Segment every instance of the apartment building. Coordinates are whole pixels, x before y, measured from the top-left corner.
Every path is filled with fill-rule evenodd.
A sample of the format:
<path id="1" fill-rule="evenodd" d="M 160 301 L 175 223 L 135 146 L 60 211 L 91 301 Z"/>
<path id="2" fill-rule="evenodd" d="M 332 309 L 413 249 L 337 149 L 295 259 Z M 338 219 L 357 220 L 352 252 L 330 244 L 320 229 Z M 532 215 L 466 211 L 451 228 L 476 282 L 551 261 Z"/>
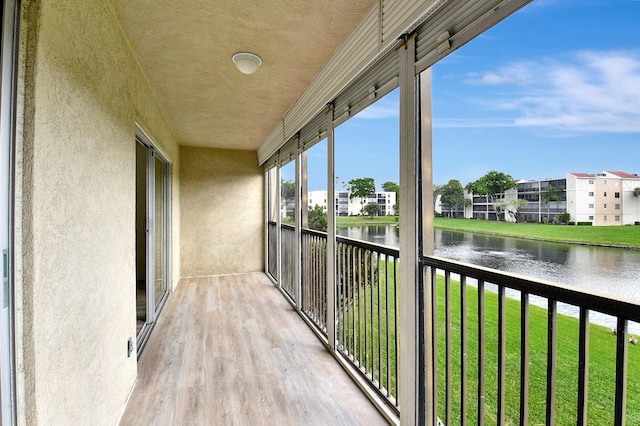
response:
<path id="1" fill-rule="evenodd" d="M 640 220 L 640 198 L 634 194 L 634 190 L 640 187 L 640 178 L 637 174 L 633 174 L 621 171 L 605 171 L 597 174 L 581 173 L 567 173 L 567 194 L 568 210 L 571 214 L 572 220 L 583 222 L 592 222 L 594 226 L 608 226 L 633 225 Z"/>
<path id="2" fill-rule="evenodd" d="M 595 226 L 633 225 L 640 220 L 640 197 L 634 195 L 634 189 L 640 187 L 640 176 L 620 171 L 605 171 L 597 174 L 583 173 L 568 173 L 565 179 L 519 180 L 516 187 L 505 192 L 503 199 L 507 206 L 516 199 L 526 200 L 526 204 L 518 207 L 517 214 L 513 208 L 506 207 L 500 216 L 501 220 L 512 221 L 553 221 L 558 214 L 569 213 L 571 222 L 590 222 Z M 496 220 L 496 212 L 493 204 L 488 197 L 466 194 L 467 198 L 472 200 L 471 206 L 465 208 L 465 217 L 479 219 Z M 554 196 L 545 200 L 545 194 L 549 193 L 549 187 L 553 187 Z M 436 212 L 441 207 L 436 204 Z"/>
<path id="3" fill-rule="evenodd" d="M 336 215 L 341 216 L 353 216 L 363 214 L 363 208 L 370 203 L 376 203 L 379 207 L 379 211 L 378 215 L 383 216 L 391 216 L 395 214 L 396 197 L 396 193 L 383 191 L 377 192 L 365 198 L 359 197 L 350 198 L 350 193 L 347 191 L 335 191 L 335 197 Z M 327 190 L 308 191 L 308 205 L 311 209 L 316 205 L 320 205 L 327 211 Z"/>

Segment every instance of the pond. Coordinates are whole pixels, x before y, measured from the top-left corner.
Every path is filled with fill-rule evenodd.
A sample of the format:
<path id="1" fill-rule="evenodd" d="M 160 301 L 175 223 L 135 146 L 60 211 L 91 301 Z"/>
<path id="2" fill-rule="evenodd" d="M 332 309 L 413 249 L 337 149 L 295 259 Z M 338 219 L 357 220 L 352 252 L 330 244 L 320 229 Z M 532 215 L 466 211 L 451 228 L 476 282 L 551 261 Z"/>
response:
<path id="1" fill-rule="evenodd" d="M 514 273 L 577 287 L 587 290 L 640 301 L 640 251 L 611 248 L 555 243 L 443 230 L 435 230 L 435 252 L 437 256 L 511 273 Z M 399 247 L 399 235 L 397 225 L 344 226 L 338 229 L 339 235 L 397 248 Z M 592 321 L 604 325 L 613 327 L 615 323 L 611 317 L 592 313 Z M 574 316 L 578 314 L 577 308 L 563 305 L 558 308 L 559 312 Z M 546 300 L 532 298 L 532 303 L 546 308 Z M 640 332 L 640 325 L 630 325 L 634 333 Z M 517 292 L 510 292 L 509 297 L 519 298 Z"/>

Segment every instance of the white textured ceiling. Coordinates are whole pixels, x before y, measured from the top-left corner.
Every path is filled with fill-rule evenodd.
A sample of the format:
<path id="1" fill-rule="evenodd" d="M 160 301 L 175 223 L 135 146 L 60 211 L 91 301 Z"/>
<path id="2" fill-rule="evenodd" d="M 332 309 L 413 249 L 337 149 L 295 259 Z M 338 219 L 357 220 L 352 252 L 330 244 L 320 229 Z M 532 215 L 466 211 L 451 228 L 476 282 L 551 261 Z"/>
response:
<path id="1" fill-rule="evenodd" d="M 256 149 L 372 4 L 371 0 L 111 0 L 122 27 L 171 127 L 182 145 L 252 150 Z M 263 64 L 254 75 L 244 75 L 237 70 L 230 58 L 237 51 L 249 51 L 261 56 Z"/>

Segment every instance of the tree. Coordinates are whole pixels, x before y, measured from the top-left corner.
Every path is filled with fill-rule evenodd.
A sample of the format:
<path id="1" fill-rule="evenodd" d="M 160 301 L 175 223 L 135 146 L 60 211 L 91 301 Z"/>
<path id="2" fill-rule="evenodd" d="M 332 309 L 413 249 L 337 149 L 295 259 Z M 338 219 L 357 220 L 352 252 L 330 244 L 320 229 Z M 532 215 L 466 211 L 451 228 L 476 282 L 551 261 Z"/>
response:
<path id="1" fill-rule="evenodd" d="M 285 180 L 285 178 L 281 179 L 281 197 L 284 199 L 294 199 L 295 197 L 295 184 L 294 182 L 290 180 Z"/>
<path id="2" fill-rule="evenodd" d="M 322 206 L 316 204 L 313 208 L 309 208 L 308 217 L 309 228 L 320 231 L 325 232 L 327 231 L 327 224 L 328 222 L 327 213 Z"/>
<path id="3" fill-rule="evenodd" d="M 516 222 L 518 221 L 518 215 L 519 211 L 527 205 L 529 201 L 519 198 L 514 199 L 509 202 L 505 203 L 503 207 L 505 211 L 513 217 Z"/>
<path id="4" fill-rule="evenodd" d="M 365 198 L 372 194 L 376 192 L 375 182 L 373 178 L 358 178 L 349 180 L 346 186 L 347 189 L 350 193 L 350 198 L 352 199 L 356 197 Z"/>
<path id="5" fill-rule="evenodd" d="M 371 202 L 364 206 L 363 211 L 365 213 L 370 217 L 376 216 L 381 212 L 380 208 L 378 204 L 374 202 Z"/>
<path id="6" fill-rule="evenodd" d="M 281 181 L 281 202 L 284 206 L 285 216 L 294 219 L 295 215 L 295 195 L 296 191 L 295 182 L 290 180 L 286 180 L 282 178 Z"/>
<path id="7" fill-rule="evenodd" d="M 470 200 L 464 198 L 464 189 L 459 180 L 452 179 L 446 184 L 441 186 L 439 190 L 441 198 L 440 200 L 442 208 L 449 210 L 449 217 L 453 217 L 453 211 L 470 204 Z"/>
<path id="8" fill-rule="evenodd" d="M 553 200 L 556 202 L 560 200 L 560 193 L 561 191 L 557 188 L 549 184 L 546 188 L 542 195 L 541 200 L 541 205 L 547 205 L 547 222 L 549 222 L 550 216 L 550 204 Z"/>
<path id="9" fill-rule="evenodd" d="M 636 187 L 633 191 L 633 195 L 636 197 L 640 197 L 640 187 Z"/>
<path id="10" fill-rule="evenodd" d="M 382 184 L 382 187 L 384 191 L 389 192 L 395 192 L 396 196 L 396 203 L 393 207 L 395 214 L 398 215 L 399 213 L 399 185 L 396 183 L 391 181 L 387 181 Z"/>
<path id="11" fill-rule="evenodd" d="M 477 180 L 473 182 L 468 183 L 465 188 L 467 191 L 480 196 L 486 196 L 493 206 L 496 212 L 496 220 L 500 221 L 500 216 L 504 199 L 504 193 L 508 190 L 516 187 L 517 185 L 511 176 L 507 174 L 493 170 L 489 172 Z"/>

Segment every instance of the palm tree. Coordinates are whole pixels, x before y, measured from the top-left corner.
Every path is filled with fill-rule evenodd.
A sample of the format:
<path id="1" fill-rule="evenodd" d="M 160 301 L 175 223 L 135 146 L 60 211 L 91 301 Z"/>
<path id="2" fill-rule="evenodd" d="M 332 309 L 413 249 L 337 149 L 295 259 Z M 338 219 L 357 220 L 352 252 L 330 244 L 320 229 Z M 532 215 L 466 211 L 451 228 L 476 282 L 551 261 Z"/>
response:
<path id="1" fill-rule="evenodd" d="M 550 218 L 550 203 L 554 201 L 556 202 L 560 200 L 560 190 L 557 188 L 549 184 L 546 188 L 542 195 L 541 200 L 542 205 L 547 205 L 547 223 Z"/>

